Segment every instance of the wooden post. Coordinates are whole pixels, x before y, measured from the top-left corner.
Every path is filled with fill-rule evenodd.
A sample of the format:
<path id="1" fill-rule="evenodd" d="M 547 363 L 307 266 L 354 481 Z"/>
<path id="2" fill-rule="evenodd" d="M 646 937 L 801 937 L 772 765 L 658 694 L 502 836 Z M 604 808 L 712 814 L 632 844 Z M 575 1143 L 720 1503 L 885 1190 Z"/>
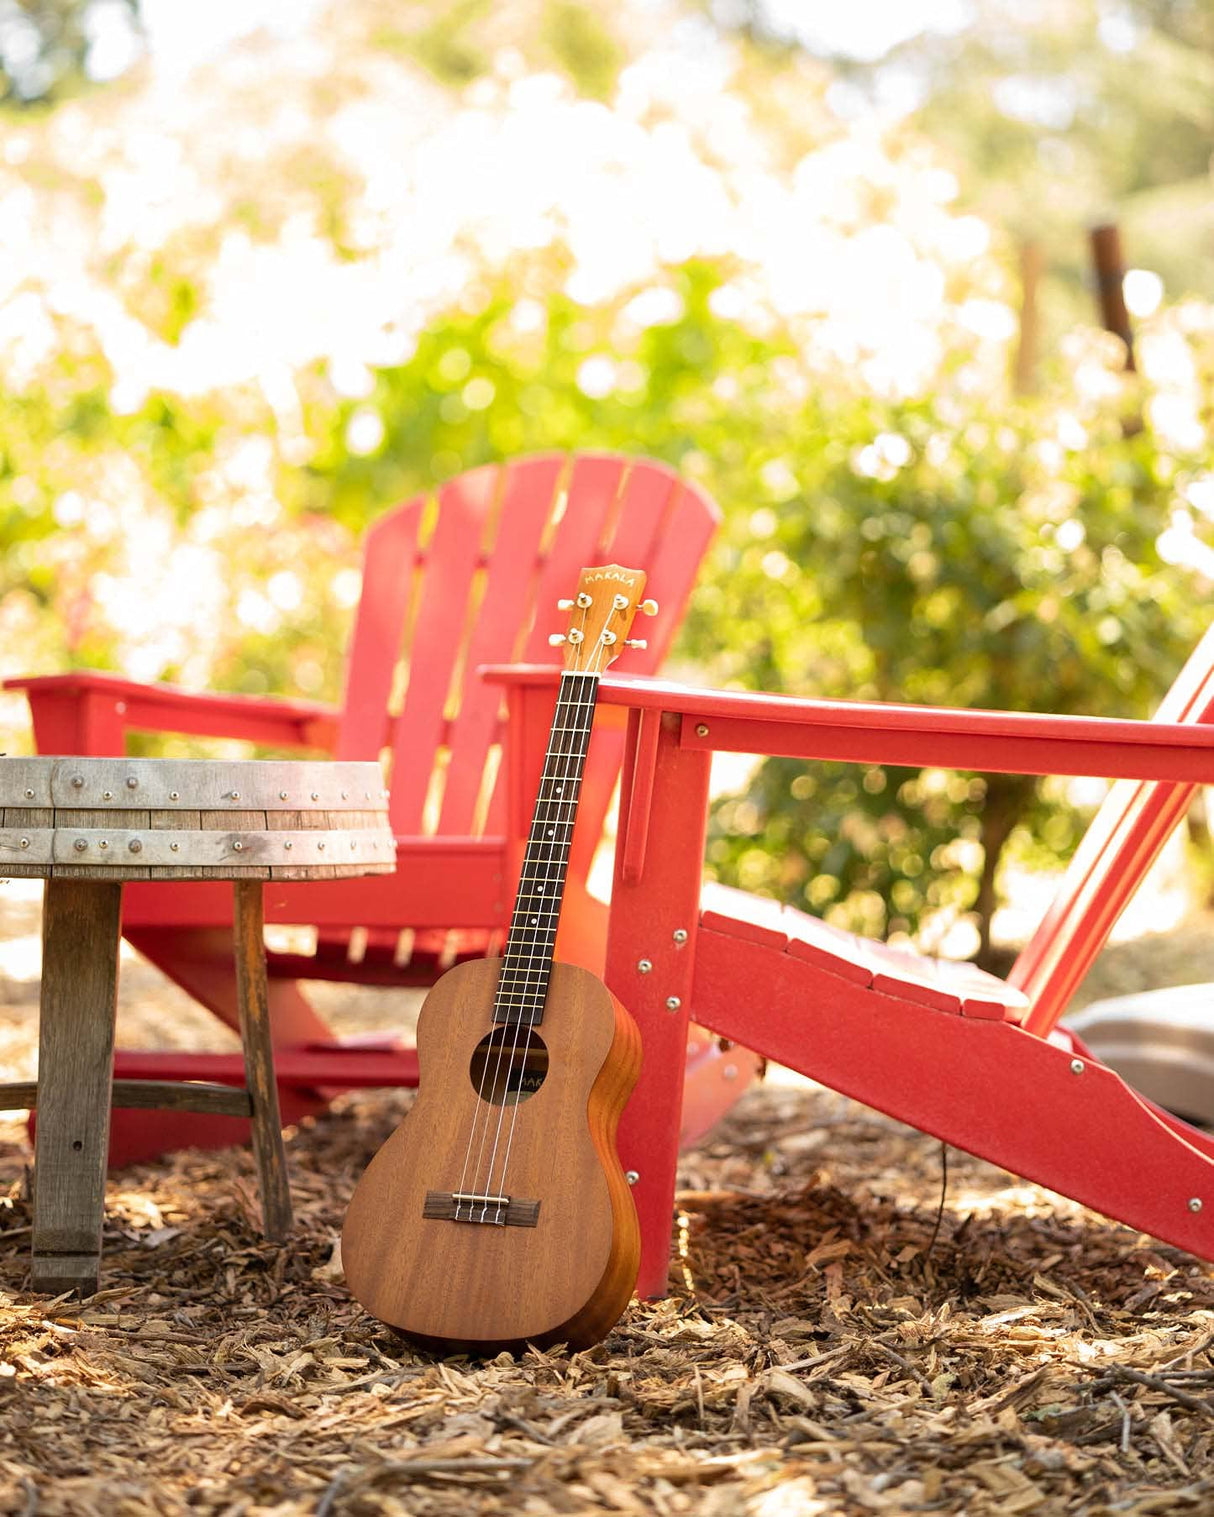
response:
<path id="1" fill-rule="evenodd" d="M 1097 286 L 1097 296 L 1102 322 L 1105 328 L 1122 339 L 1126 349 L 1126 370 L 1134 371 L 1133 337 L 1129 315 L 1124 298 L 1123 285 L 1125 270 L 1118 227 L 1114 223 L 1092 227 L 1090 236 Z"/>
<path id="2" fill-rule="evenodd" d="M 1035 386 L 1035 378 L 1039 347 L 1039 322 L 1038 289 L 1044 261 L 1040 244 L 1032 240 L 1022 243 L 1020 258 L 1021 292 L 1019 323 L 1019 338 L 1014 362 L 1013 387 L 1017 394 L 1029 394 Z"/>
<path id="3" fill-rule="evenodd" d="M 47 881 L 44 902 L 34 1217 L 32 1247 L 32 1282 L 34 1290 L 55 1293 L 75 1289 L 88 1296 L 97 1290 L 110 1112 L 122 883 L 53 878 Z"/>
<path id="4" fill-rule="evenodd" d="M 234 898 L 235 960 L 241 1039 L 251 1111 L 252 1143 L 263 1209 L 263 1231 L 268 1239 L 281 1241 L 289 1235 L 293 1220 L 273 1058 L 265 962 L 263 885 L 260 879 L 236 879 L 233 883 Z"/>

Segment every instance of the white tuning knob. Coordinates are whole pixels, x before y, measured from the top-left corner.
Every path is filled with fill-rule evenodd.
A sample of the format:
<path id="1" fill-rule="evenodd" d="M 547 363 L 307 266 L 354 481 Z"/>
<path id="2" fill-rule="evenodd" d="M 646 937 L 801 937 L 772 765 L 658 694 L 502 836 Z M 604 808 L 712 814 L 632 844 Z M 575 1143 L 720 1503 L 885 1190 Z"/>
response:
<path id="1" fill-rule="evenodd" d="M 556 603 L 558 610 L 565 611 L 572 609 L 574 605 L 573 599 L 569 598 L 561 598 Z"/>
<path id="2" fill-rule="evenodd" d="M 628 639 L 625 643 L 625 647 L 640 649 L 647 649 L 647 640 L 643 639 Z"/>
<path id="3" fill-rule="evenodd" d="M 562 633 L 554 633 L 549 635 L 548 642 L 551 647 L 560 646 L 566 642 L 566 635 Z"/>
<path id="4" fill-rule="evenodd" d="M 639 609 L 642 613 L 648 616 L 653 616 L 657 614 L 659 609 L 658 603 L 652 599 L 647 599 L 640 604 Z"/>

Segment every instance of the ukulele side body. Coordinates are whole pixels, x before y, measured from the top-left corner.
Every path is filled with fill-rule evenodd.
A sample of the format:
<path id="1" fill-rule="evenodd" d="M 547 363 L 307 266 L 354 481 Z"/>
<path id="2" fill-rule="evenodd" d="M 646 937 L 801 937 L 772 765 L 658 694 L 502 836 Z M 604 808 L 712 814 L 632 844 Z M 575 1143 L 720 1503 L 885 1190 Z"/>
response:
<path id="1" fill-rule="evenodd" d="M 636 1283 L 640 1244 L 635 1205 L 614 1146 L 619 1116 L 640 1072 L 640 1037 L 633 1020 L 596 976 L 576 966 L 553 962 L 542 1022 L 534 1028 L 548 1053 L 548 1069 L 535 1092 L 517 1103 L 494 1104 L 479 1097 L 472 1078 L 473 1051 L 490 1030 L 501 960 L 477 960 L 454 967 L 428 993 L 418 1023 L 419 1093 L 413 1109 L 372 1160 L 354 1192 L 342 1234 L 342 1256 L 349 1287 L 368 1312 L 428 1348 L 486 1353 L 563 1342 L 581 1348 L 600 1340 L 621 1315 Z M 423 1214 L 459 1191 L 510 1196 L 512 1216 L 534 1217 L 534 1224 L 463 1221 Z"/>

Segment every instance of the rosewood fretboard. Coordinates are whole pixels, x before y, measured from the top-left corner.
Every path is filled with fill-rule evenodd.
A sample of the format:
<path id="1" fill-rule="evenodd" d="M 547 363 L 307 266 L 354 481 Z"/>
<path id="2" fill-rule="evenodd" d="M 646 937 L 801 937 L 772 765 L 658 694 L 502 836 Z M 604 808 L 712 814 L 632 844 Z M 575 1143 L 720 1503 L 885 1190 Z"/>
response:
<path id="1" fill-rule="evenodd" d="M 599 674 L 567 671 L 563 674 L 494 1005 L 495 1022 L 537 1024 L 542 1020 L 566 875 L 571 838 L 597 695 Z"/>

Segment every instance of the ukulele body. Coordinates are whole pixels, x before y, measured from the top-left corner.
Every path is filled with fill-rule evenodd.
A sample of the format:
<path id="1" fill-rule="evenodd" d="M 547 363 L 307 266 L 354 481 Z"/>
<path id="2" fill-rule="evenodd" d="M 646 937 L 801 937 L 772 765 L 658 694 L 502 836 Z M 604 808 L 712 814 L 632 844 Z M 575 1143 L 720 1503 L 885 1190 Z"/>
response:
<path id="1" fill-rule="evenodd" d="M 486 1353 L 561 1342 L 582 1348 L 600 1340 L 621 1316 L 635 1286 L 640 1247 L 635 1205 L 614 1146 L 619 1116 L 640 1072 L 640 1037 L 633 1020 L 596 976 L 576 966 L 553 962 L 542 1022 L 534 1028 L 548 1057 L 541 1079 L 542 1052 L 533 1038 L 523 1079 L 530 1092 L 520 1101 L 492 1079 L 498 1067 L 521 1068 L 525 1031 L 517 1041 L 511 1024 L 493 1024 L 494 998 L 503 961 L 488 958 L 453 967 L 428 993 L 418 1024 L 419 1093 L 411 1112 L 373 1158 L 352 1198 L 342 1234 L 342 1258 L 349 1287 L 368 1312 L 425 1347 Z M 487 1066 L 473 1063 L 479 1044 L 492 1032 L 506 1037 L 502 1059 L 490 1047 Z M 475 1204 L 457 1199 L 470 1195 L 509 1199 Z M 479 1097 L 477 1084 L 489 1090 L 492 1100 Z"/>

